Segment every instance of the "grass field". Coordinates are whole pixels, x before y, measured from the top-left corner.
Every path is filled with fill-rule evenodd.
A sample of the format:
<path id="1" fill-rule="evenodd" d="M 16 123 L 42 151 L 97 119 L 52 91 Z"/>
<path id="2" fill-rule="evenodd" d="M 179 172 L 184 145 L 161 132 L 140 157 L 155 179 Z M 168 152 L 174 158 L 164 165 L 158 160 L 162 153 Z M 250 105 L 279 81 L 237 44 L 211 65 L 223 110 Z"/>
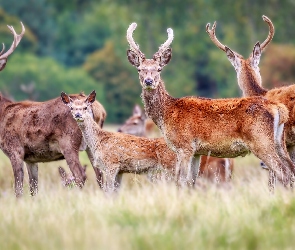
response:
<path id="1" fill-rule="evenodd" d="M 1 152 L 0 174 L 0 249 L 180 249 L 293 249 L 295 244 L 295 204 L 294 193 L 278 186 L 274 195 L 269 194 L 267 184 L 267 171 L 260 169 L 258 160 L 252 155 L 235 159 L 235 171 L 232 183 L 226 187 L 220 187 L 204 182 L 202 186 L 193 190 L 177 190 L 174 185 L 165 183 L 155 184 L 150 184 L 144 176 L 132 175 L 124 175 L 122 188 L 118 194 L 110 197 L 103 194 L 96 184 L 92 168 L 88 167 L 87 172 L 88 180 L 83 190 L 62 187 L 57 167 L 62 165 L 68 170 L 64 161 L 47 164 L 40 164 L 39 171 L 39 194 L 35 197 L 29 197 L 27 174 L 25 180 L 25 194 L 21 199 L 15 199 L 13 189 L 13 176 L 11 167 L 7 158 Z M 88 163 L 86 156 L 83 152 L 81 156 L 81 163 Z"/>

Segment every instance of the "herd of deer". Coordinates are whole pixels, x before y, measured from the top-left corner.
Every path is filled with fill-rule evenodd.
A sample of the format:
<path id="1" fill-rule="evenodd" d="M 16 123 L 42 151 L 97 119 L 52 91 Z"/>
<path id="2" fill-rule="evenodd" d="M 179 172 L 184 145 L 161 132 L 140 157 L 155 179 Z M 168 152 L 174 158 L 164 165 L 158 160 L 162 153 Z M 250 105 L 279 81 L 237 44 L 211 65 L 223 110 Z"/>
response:
<path id="1" fill-rule="evenodd" d="M 178 186 L 195 186 L 198 177 L 205 177 L 218 182 L 226 182 L 230 180 L 233 169 L 233 158 L 246 155 L 251 152 L 261 160 L 269 170 L 269 190 L 274 190 L 276 180 L 280 181 L 286 188 L 293 186 L 295 171 L 295 113 L 293 109 L 295 102 L 295 85 L 268 90 L 263 88 L 259 67 L 261 53 L 271 41 L 274 35 L 274 27 L 270 19 L 263 15 L 263 20 L 269 25 L 269 35 L 263 43 L 256 43 L 250 57 L 246 59 L 218 41 L 215 34 L 216 22 L 210 30 L 210 24 L 206 25 L 206 30 L 213 43 L 225 53 L 237 72 L 238 85 L 242 89 L 244 97 L 227 99 L 212 99 L 197 97 L 189 97 L 175 98 L 169 95 L 161 78 L 161 71 L 170 61 L 172 54 L 171 44 L 173 40 L 173 29 L 167 29 L 168 37 L 151 59 L 147 59 L 133 39 L 133 33 L 137 25 L 132 22 L 127 31 L 127 38 L 130 48 L 127 52 L 128 61 L 137 69 L 142 90 L 141 96 L 145 110 L 145 114 L 136 106 L 133 114 L 117 132 L 108 132 L 102 128 L 107 114 L 102 106 L 97 100 L 95 90 L 87 96 L 83 94 L 68 95 L 62 92 L 61 97 L 44 102 L 23 101 L 19 102 L 10 101 L 0 94 L 0 148 L 10 158 L 15 180 L 15 194 L 20 197 L 23 193 L 24 161 L 27 167 L 31 194 L 36 194 L 38 190 L 38 163 L 65 159 L 73 175 L 68 177 L 64 169 L 58 168 L 65 186 L 74 181 L 81 188 L 86 181 L 85 168 L 80 165 L 78 154 L 81 149 L 86 151 L 94 170 L 99 187 L 109 193 L 119 188 L 123 173 L 139 173 L 160 170 L 165 174 L 172 176 Z M 0 55 L 0 71 L 5 67 L 8 56 L 15 50 L 24 34 L 25 29 L 22 23 L 22 31 L 19 36 L 12 27 L 8 26 L 15 38 L 9 50 L 3 55 L 4 45 Z M 164 137 L 156 138 L 147 138 L 147 124 L 151 119 Z"/>

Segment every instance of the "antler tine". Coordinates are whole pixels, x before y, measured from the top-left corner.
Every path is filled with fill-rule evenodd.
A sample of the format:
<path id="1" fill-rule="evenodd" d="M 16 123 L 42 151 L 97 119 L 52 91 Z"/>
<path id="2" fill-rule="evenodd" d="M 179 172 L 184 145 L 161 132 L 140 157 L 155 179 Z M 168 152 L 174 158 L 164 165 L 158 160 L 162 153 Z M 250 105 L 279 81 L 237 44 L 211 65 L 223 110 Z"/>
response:
<path id="1" fill-rule="evenodd" d="M 131 23 L 127 30 L 127 40 L 130 46 L 130 49 L 136 53 L 141 57 L 143 58 L 145 57 L 143 53 L 140 51 L 139 46 L 140 45 L 136 44 L 133 38 L 133 33 L 137 26 L 137 24 L 136 23 L 132 23 L 132 25 Z"/>
<path id="2" fill-rule="evenodd" d="M 207 23 L 206 27 L 206 31 L 208 34 L 213 43 L 220 49 L 225 52 L 226 51 L 225 49 L 225 45 L 221 44 L 217 38 L 216 37 L 215 31 L 216 27 L 216 21 L 215 21 L 211 29 L 210 28 L 210 23 Z"/>
<path id="3" fill-rule="evenodd" d="M 7 25 L 9 29 L 14 36 L 14 40 L 11 46 L 7 52 L 2 55 L 1 54 L 1 52 L 0 55 L 0 59 L 3 59 L 8 57 L 15 49 L 18 45 L 22 38 L 25 32 L 25 28 L 22 22 L 21 21 L 22 30 L 21 34 L 18 35 L 15 31 L 13 27 L 8 25 Z M 2 51 L 3 53 L 3 50 Z"/>
<path id="4" fill-rule="evenodd" d="M 264 21 L 268 24 L 269 28 L 269 33 L 266 39 L 261 45 L 261 47 L 260 45 L 262 51 L 264 50 L 271 41 L 274 36 L 275 31 L 274 26 L 270 19 L 264 15 L 262 17 Z"/>
<path id="5" fill-rule="evenodd" d="M 168 28 L 167 31 L 168 37 L 165 43 L 164 43 L 160 46 L 158 51 L 157 54 L 161 55 L 170 45 L 172 42 L 174 38 L 174 34 L 172 29 L 170 28 Z"/>

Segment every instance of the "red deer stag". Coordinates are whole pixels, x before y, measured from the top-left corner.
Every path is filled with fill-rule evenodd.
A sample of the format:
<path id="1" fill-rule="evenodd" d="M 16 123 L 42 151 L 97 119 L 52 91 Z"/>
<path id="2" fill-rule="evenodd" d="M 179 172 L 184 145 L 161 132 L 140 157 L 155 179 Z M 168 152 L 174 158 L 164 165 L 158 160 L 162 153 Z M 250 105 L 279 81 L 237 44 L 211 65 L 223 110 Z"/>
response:
<path id="1" fill-rule="evenodd" d="M 13 42 L 10 48 L 3 54 L 3 53 L 5 49 L 5 45 L 3 43 L 3 47 L 1 52 L 0 53 L 0 71 L 4 69 L 6 65 L 9 55 L 11 55 L 18 45 L 22 38 L 25 32 L 25 28 L 22 22 L 21 21 L 22 30 L 21 34 L 17 34 L 12 26 L 7 25 L 12 34 L 13 34 L 14 38 Z"/>
<path id="2" fill-rule="evenodd" d="M 269 25 L 269 34 L 265 41 L 260 45 L 259 41 L 255 45 L 253 50 L 248 59 L 245 59 L 240 55 L 221 43 L 216 37 L 215 31 L 216 27 L 216 21 L 210 30 L 210 24 L 207 24 L 206 29 L 212 42 L 220 49 L 226 53 L 227 57 L 236 70 L 237 76 L 238 84 L 242 91 L 244 96 L 262 96 L 269 100 L 283 104 L 289 109 L 289 118 L 285 126 L 285 136 L 287 148 L 292 161 L 295 163 L 295 89 L 295 85 L 293 85 L 267 90 L 262 87 L 262 81 L 260 73 L 259 64 L 260 58 L 263 51 L 271 41 L 274 35 L 275 31 L 273 24 L 269 18 L 265 16 L 262 16 L 263 20 Z"/>
<path id="3" fill-rule="evenodd" d="M 227 158 L 220 158 L 208 156 L 200 156 L 199 171 L 199 176 L 218 183 L 226 182 L 230 180 L 232 175 L 233 167 L 233 159 Z M 135 105 L 133 109 L 133 113 L 118 130 L 118 132 L 122 132 L 128 134 L 145 137 L 148 133 L 146 127 L 147 120 L 149 120 L 141 109 L 139 105 Z"/>
<path id="4" fill-rule="evenodd" d="M 127 38 L 130 48 L 127 52 L 127 57 L 131 64 L 137 68 L 142 89 L 142 98 L 147 116 L 153 120 L 161 131 L 167 143 L 177 155 L 176 178 L 180 185 L 191 183 L 192 177 L 191 164 L 193 156 L 197 154 L 231 158 L 245 155 L 251 152 L 265 163 L 274 171 L 284 186 L 288 185 L 290 177 L 290 171 L 295 172 L 294 166 L 287 154 L 283 139 L 283 127 L 288 118 L 288 111 L 284 105 L 272 102 L 260 97 L 221 99 L 212 99 L 192 97 L 175 98 L 169 95 L 160 76 L 163 67 L 169 63 L 172 53 L 170 46 L 173 39 L 173 30 L 169 27 L 167 40 L 154 55 L 152 59 L 146 59 L 135 42 L 132 36 L 137 24 L 132 22 L 127 31 Z M 269 188 L 273 190 L 272 178 L 269 178 Z M 282 153 L 277 153 L 279 148 Z"/>
<path id="5" fill-rule="evenodd" d="M 30 191 L 32 195 L 36 194 L 38 190 L 38 162 L 48 162 L 65 159 L 76 180 L 77 186 L 82 187 L 85 181 L 86 177 L 79 160 L 78 150 L 86 150 L 91 161 L 92 159 L 91 154 L 84 141 L 80 130 L 68 109 L 59 98 L 57 98 L 44 102 L 23 101 L 19 102 L 13 102 L 5 98 L 0 93 L 0 114 L 1 118 L 0 125 L 0 147 L 5 154 L 9 157 L 12 165 L 15 181 L 15 192 L 17 197 L 23 194 L 23 179 L 24 175 L 23 168 L 23 162 L 26 162 L 29 177 Z M 93 115 L 95 120 L 101 128 L 106 115 L 105 110 L 99 102 L 95 102 L 92 106 Z M 100 169 L 94 168 L 98 183 L 101 179 Z M 84 98 L 84 94 L 71 95 L 72 100 Z"/>
<path id="6" fill-rule="evenodd" d="M 90 112 L 92 103 L 94 102 L 96 95 L 94 90 L 87 98 L 74 100 L 69 96 L 62 92 L 61 97 L 64 103 L 70 107 L 73 116 L 76 120 L 78 125 L 81 130 L 86 142 L 90 149 L 93 156 L 93 163 L 103 171 L 103 183 L 105 192 L 113 192 L 119 187 L 122 173 L 142 173 L 154 169 L 162 169 L 173 174 L 176 161 L 176 156 L 174 152 L 168 148 L 163 138 L 153 138 L 149 139 L 144 137 L 139 137 L 118 132 L 109 132 L 104 130 L 94 122 Z"/>

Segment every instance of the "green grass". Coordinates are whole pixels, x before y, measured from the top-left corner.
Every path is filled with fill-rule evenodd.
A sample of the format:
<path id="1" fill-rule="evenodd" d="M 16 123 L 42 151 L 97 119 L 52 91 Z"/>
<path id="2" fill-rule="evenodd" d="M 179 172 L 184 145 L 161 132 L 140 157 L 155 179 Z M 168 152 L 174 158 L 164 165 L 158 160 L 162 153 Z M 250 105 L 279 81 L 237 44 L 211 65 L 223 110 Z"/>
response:
<path id="1" fill-rule="evenodd" d="M 64 188 L 61 184 L 57 169 L 59 165 L 67 167 L 64 161 L 39 165 L 39 177 L 40 191 L 36 197 L 29 197 L 27 174 L 25 181 L 25 194 L 21 199 L 15 199 L 13 191 L 13 178 L 11 166 L 7 158 L 0 154 L 0 249 L 135 249 L 292 249 L 295 243 L 295 201 L 293 193 L 278 186 L 274 195 L 269 194 L 267 184 L 267 172 L 259 168 L 259 160 L 252 156 L 236 159 L 234 178 L 231 184 L 225 187 L 218 187 L 204 181 L 196 190 L 177 190 L 173 184 L 150 184 L 144 176 L 132 175 L 124 176 L 122 188 L 118 194 L 113 196 L 106 196 L 99 189 L 95 181 L 93 170 L 89 167 L 87 171 L 88 180 L 83 190 Z M 88 162 L 84 152 L 81 156 L 82 163 Z"/>

